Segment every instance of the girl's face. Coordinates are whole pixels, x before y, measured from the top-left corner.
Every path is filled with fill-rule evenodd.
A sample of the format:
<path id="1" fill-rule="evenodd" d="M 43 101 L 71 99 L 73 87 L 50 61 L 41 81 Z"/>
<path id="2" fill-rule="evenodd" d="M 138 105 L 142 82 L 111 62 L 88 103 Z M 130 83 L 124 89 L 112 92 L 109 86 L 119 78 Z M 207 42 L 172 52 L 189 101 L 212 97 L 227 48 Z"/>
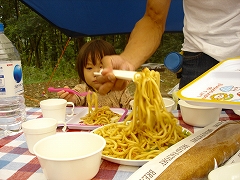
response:
<path id="1" fill-rule="evenodd" d="M 94 72 L 99 72 L 102 67 L 103 67 L 101 62 L 100 59 L 96 62 L 96 65 L 93 65 L 92 61 L 90 57 L 89 55 L 86 67 L 84 67 L 84 75 L 86 83 L 93 88 L 93 89 L 98 90 L 101 84 L 97 82 L 96 77 L 94 74 Z"/>

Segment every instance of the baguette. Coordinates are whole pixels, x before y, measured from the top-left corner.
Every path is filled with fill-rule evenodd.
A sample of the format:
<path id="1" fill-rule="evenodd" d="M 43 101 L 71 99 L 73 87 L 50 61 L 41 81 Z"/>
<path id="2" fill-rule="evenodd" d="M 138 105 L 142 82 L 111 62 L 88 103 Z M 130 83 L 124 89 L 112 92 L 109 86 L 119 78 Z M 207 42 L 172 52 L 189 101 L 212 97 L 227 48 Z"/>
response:
<path id="1" fill-rule="evenodd" d="M 206 178 L 209 172 L 214 169 L 214 159 L 216 159 L 218 166 L 222 165 L 225 162 L 232 156 L 240 149 L 240 122 L 230 121 L 218 129 L 209 136 L 201 141 L 191 148 L 186 152 L 169 165 L 169 167 L 162 172 L 156 179 L 159 180 L 197 180 Z"/>

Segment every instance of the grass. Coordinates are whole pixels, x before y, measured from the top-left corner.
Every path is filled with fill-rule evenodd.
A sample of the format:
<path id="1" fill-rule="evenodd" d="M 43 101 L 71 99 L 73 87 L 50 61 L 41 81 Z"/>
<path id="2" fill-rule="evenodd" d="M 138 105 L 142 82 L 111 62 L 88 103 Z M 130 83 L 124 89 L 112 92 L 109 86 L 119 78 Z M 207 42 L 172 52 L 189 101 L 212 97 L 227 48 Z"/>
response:
<path id="1" fill-rule="evenodd" d="M 70 61 L 65 61 L 64 59 L 62 60 L 61 60 L 57 68 L 53 67 L 51 67 L 48 63 L 50 62 L 45 62 L 44 61 L 43 66 L 41 69 L 33 66 L 23 66 L 23 78 L 24 84 L 40 83 L 47 82 L 51 79 L 54 81 L 59 80 L 74 78 L 78 78 L 77 72 L 75 70 L 75 64 Z"/>

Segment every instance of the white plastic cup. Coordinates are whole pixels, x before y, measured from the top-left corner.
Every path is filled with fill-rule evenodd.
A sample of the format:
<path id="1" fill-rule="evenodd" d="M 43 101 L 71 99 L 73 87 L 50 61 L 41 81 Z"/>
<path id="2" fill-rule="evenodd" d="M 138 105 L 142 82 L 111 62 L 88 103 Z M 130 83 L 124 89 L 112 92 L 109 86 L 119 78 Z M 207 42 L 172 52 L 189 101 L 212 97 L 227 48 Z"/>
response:
<path id="1" fill-rule="evenodd" d="M 66 116 L 70 117 L 74 115 L 74 103 L 70 102 L 68 102 L 64 99 L 45 99 L 47 100 L 42 100 L 40 103 L 40 107 L 42 111 L 42 113 L 44 118 L 53 118 L 59 121 L 65 121 Z M 69 104 L 71 107 L 71 114 L 66 114 L 66 108 Z"/>
<path id="2" fill-rule="evenodd" d="M 62 130 L 65 131 L 66 129 L 66 123 L 61 121 L 57 121 L 56 119 L 50 118 L 39 118 L 37 119 L 29 120 L 23 123 L 22 122 L 22 127 L 24 134 L 26 138 L 28 148 L 30 152 L 30 153 L 34 154 L 33 147 L 38 141 L 48 136 L 56 134 L 56 131 L 58 124 L 64 124 L 64 126 Z"/>

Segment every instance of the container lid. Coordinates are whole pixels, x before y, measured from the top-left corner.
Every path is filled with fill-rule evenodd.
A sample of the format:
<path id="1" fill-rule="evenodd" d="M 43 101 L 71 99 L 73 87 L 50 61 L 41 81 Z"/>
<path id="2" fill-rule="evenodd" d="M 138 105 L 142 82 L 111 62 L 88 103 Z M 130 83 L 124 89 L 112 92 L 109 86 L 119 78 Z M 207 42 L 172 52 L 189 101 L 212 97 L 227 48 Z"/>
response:
<path id="1" fill-rule="evenodd" d="M 182 61 L 182 55 L 176 52 L 171 52 L 173 53 L 169 53 L 165 58 L 164 61 L 164 65 L 171 71 L 175 73 L 176 73 L 181 69 Z"/>
<path id="2" fill-rule="evenodd" d="M 177 93 L 178 98 L 182 99 L 186 101 L 190 104 L 200 106 L 204 106 L 217 107 L 229 109 L 236 109 L 236 110 L 240 109 L 240 56 L 238 57 L 222 61 L 207 71 L 179 90 Z"/>
<path id="3" fill-rule="evenodd" d="M 39 118 L 37 119 L 29 120 L 25 122 L 22 123 L 22 128 L 24 133 L 27 134 L 42 134 L 47 133 L 53 131 L 55 131 L 57 127 L 57 121 L 55 119 L 51 118 Z"/>

